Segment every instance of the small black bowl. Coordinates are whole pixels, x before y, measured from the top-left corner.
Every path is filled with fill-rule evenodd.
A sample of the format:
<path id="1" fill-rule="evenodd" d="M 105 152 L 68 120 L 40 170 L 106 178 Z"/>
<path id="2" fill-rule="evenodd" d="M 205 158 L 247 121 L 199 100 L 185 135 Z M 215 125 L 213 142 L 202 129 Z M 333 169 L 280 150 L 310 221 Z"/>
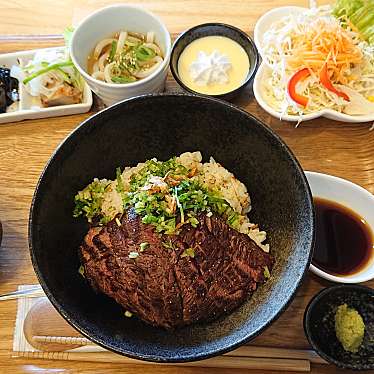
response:
<path id="1" fill-rule="evenodd" d="M 256 47 L 252 39 L 245 33 L 241 30 L 231 25 L 220 23 L 207 23 L 198 25 L 186 31 L 179 36 L 174 43 L 171 54 L 170 66 L 172 74 L 174 78 L 182 88 L 189 92 L 203 96 L 210 96 L 222 99 L 229 100 L 233 99 L 245 87 L 253 80 L 259 64 L 259 55 Z M 246 80 L 236 89 L 220 95 L 206 95 L 193 90 L 184 84 L 179 77 L 178 66 L 178 61 L 181 54 L 185 47 L 195 40 L 207 36 L 222 36 L 227 37 L 235 41 L 244 48 L 248 56 L 250 63 L 250 68 Z"/>
<path id="2" fill-rule="evenodd" d="M 369 370 L 374 369 L 374 290 L 365 286 L 353 285 L 339 285 L 324 289 L 320 292 L 311 300 L 306 309 L 304 316 L 304 329 L 309 342 L 315 351 L 325 360 L 341 368 L 357 370 Z M 355 308 L 363 318 L 365 325 L 365 333 L 363 342 L 357 353 L 346 352 L 338 340 L 335 333 L 335 313 L 338 306 L 345 303 L 350 307 Z"/>

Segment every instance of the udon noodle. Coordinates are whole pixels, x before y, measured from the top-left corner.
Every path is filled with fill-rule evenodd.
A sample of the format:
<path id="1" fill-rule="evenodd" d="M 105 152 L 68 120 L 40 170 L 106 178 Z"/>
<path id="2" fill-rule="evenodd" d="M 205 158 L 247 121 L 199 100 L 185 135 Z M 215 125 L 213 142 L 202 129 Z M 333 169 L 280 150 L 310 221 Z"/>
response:
<path id="1" fill-rule="evenodd" d="M 131 83 L 149 76 L 159 67 L 163 60 L 162 51 L 155 42 L 155 34 L 151 31 L 146 34 L 133 32 L 121 31 L 115 34 L 113 38 L 107 38 L 100 41 L 96 46 L 93 52 L 88 59 L 88 72 L 93 78 L 110 83 L 124 84 Z"/>

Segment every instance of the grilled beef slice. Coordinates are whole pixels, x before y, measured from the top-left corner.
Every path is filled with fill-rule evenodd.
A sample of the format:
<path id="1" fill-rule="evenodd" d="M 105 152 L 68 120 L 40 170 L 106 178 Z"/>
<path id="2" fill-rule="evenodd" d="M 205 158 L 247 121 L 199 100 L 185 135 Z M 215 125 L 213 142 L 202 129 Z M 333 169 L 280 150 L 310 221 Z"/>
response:
<path id="1" fill-rule="evenodd" d="M 220 315 L 237 307 L 255 290 L 258 283 L 264 282 L 264 267 L 271 269 L 273 262 L 272 257 L 260 249 L 248 236 L 233 229 L 219 216 L 208 217 L 204 214 L 198 215 L 199 225 L 195 228 L 188 224 L 184 225 L 178 235 L 161 235 L 155 232 L 152 225 L 143 224 L 132 208 L 121 216 L 119 215 L 102 228 L 90 228 L 80 248 L 80 253 L 86 277 L 95 289 L 113 298 L 127 310 L 131 311 L 144 321 L 152 325 L 172 328 L 200 321 L 215 319 Z M 141 243 L 149 243 L 141 253 Z M 131 252 L 139 253 L 137 257 L 129 258 L 135 256 Z"/>

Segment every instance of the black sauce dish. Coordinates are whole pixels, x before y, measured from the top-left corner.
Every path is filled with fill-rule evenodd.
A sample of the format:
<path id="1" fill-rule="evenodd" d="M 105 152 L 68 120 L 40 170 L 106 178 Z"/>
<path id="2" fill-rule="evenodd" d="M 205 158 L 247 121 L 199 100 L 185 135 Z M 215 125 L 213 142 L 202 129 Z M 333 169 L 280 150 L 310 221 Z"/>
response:
<path id="1" fill-rule="evenodd" d="M 138 359 L 159 362 L 179 362 L 199 360 L 227 352 L 254 338 L 281 315 L 293 298 L 309 266 L 314 239 L 314 219 L 312 199 L 308 184 L 300 165 L 283 141 L 264 124 L 243 110 L 220 100 L 185 94 L 160 94 L 138 97 L 124 101 L 102 111 L 85 121 L 65 139 L 52 156 L 45 168 L 36 188 L 29 217 L 29 244 L 33 266 L 45 293 L 54 306 L 70 324 L 94 342 L 114 352 Z M 135 164 L 154 157 L 164 160 L 187 151 L 201 150 L 205 161 L 211 156 L 235 174 L 248 188 L 253 203 L 250 218 L 268 232 L 268 241 L 276 262 L 270 279 L 237 309 L 213 322 L 196 324 L 171 331 L 149 326 L 136 318 L 125 318 L 121 307 L 114 300 L 95 292 L 78 273 L 79 264 L 78 249 L 89 226 L 85 220 L 73 218 L 74 195 L 95 178 L 115 178 L 115 168 Z"/>
<path id="2" fill-rule="evenodd" d="M 338 285 L 324 289 L 314 296 L 307 307 L 304 316 L 304 327 L 305 333 L 309 342 L 315 351 L 324 359 L 340 368 L 356 370 L 374 370 L 374 290 L 368 287 L 357 285 Z M 346 303 L 350 307 L 356 309 L 363 319 L 365 324 L 365 332 L 364 339 L 357 353 L 353 353 L 345 351 L 336 336 L 335 329 L 335 313 L 338 306 Z"/>
<path id="3" fill-rule="evenodd" d="M 173 45 L 171 54 L 170 67 L 173 77 L 183 89 L 191 93 L 203 96 L 209 96 L 230 101 L 236 97 L 246 86 L 252 82 L 257 71 L 259 63 L 259 55 L 256 47 L 251 37 L 241 30 L 231 25 L 220 23 L 204 23 L 206 24 L 197 25 L 178 36 Z M 243 83 L 239 87 L 232 91 L 223 94 L 215 95 L 206 95 L 193 90 L 183 83 L 179 76 L 178 67 L 178 60 L 185 47 L 195 40 L 207 36 L 223 36 L 233 40 L 243 47 L 249 59 L 250 65 L 249 71 L 247 76 Z"/>

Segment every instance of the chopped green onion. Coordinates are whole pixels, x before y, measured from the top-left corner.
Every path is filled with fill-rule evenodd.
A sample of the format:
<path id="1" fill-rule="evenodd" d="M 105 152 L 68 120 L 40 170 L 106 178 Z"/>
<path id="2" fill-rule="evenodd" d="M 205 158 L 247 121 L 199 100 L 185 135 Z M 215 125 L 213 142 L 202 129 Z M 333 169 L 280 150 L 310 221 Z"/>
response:
<path id="1" fill-rule="evenodd" d="M 124 314 L 126 317 L 131 318 L 133 315 L 134 314 L 129 311 L 127 309 Z"/>
<path id="2" fill-rule="evenodd" d="M 140 244 L 140 252 L 145 252 L 143 251 L 149 247 L 149 243 L 147 242 L 143 242 L 141 243 Z"/>
<path id="3" fill-rule="evenodd" d="M 238 224 L 239 216 L 240 215 L 236 212 L 233 212 L 233 213 L 229 215 L 227 219 L 227 223 L 232 227 L 236 228 Z"/>
<path id="4" fill-rule="evenodd" d="M 72 83 L 72 82 L 69 75 L 62 69 L 60 68 L 55 69 L 63 76 L 64 81 L 65 81 L 70 84 Z"/>
<path id="5" fill-rule="evenodd" d="M 111 218 L 108 216 L 103 216 L 100 220 L 100 224 L 103 225 L 104 225 L 111 221 Z"/>
<path id="6" fill-rule="evenodd" d="M 116 51 L 117 47 L 117 41 L 115 40 L 113 40 L 111 46 L 111 48 L 109 56 L 109 61 L 112 62 L 115 56 Z"/>
<path id="7" fill-rule="evenodd" d="M 195 252 L 193 248 L 188 248 L 186 249 L 185 249 L 181 256 L 181 258 L 188 257 L 194 258 L 195 256 Z"/>
<path id="8" fill-rule="evenodd" d="M 136 78 L 131 76 L 128 77 L 124 76 L 115 76 L 111 78 L 111 79 L 113 83 L 120 83 L 118 84 L 125 83 L 131 83 L 136 81 Z"/>
<path id="9" fill-rule="evenodd" d="M 174 248 L 172 241 L 169 239 L 169 242 L 162 242 L 162 245 L 166 248 L 170 250 L 173 250 Z"/>
<path id="10" fill-rule="evenodd" d="M 134 42 L 132 42 L 128 40 L 125 41 L 125 45 L 126 45 L 130 47 L 134 47 L 138 45 L 140 43 Z"/>
<path id="11" fill-rule="evenodd" d="M 138 257 L 139 255 L 139 253 L 134 251 L 131 251 L 128 256 L 130 259 L 134 259 Z"/>
<path id="12" fill-rule="evenodd" d="M 78 270 L 78 273 L 83 277 L 85 277 L 85 272 L 83 264 L 82 266 L 81 264 Z"/>
<path id="13" fill-rule="evenodd" d="M 264 273 L 263 271 L 264 276 L 266 279 L 270 278 L 270 272 L 267 266 L 264 267 Z"/>
<path id="14" fill-rule="evenodd" d="M 84 189 L 78 192 L 74 198 L 75 206 L 73 213 L 73 217 L 78 217 L 82 215 L 87 217 L 88 222 L 92 222 L 92 219 L 102 215 L 101 208 L 103 200 L 105 189 L 110 182 L 104 180 L 100 180 L 96 179 Z M 103 216 L 100 222 L 104 223 L 108 222 L 111 218 Z"/>
<path id="15" fill-rule="evenodd" d="M 154 57 L 155 57 L 156 54 L 154 50 L 143 45 L 142 45 L 138 47 L 135 53 L 136 54 L 136 58 L 141 61 L 145 61 L 149 60 Z"/>
<path id="16" fill-rule="evenodd" d="M 196 214 L 204 211 L 209 218 L 213 213 L 223 216 L 232 228 L 237 228 L 239 221 L 239 216 L 223 198 L 216 192 L 210 190 L 197 180 L 188 178 L 189 170 L 177 162 L 176 156 L 167 161 L 163 162 L 153 159 L 146 161 L 144 166 L 130 177 L 129 185 L 125 187 L 120 168 L 116 168 L 116 191 L 120 194 L 123 204 L 123 209 L 133 208 L 144 224 L 150 224 L 154 226 L 157 233 L 171 235 L 177 233 L 181 225 L 188 223 L 193 227 L 200 225 Z M 86 215 L 91 223 L 94 217 L 101 218 L 101 223 L 109 221 L 109 217 L 102 217 L 101 206 L 103 202 L 103 195 L 107 188 L 114 185 L 109 182 L 102 183 L 96 179 L 95 184 L 80 192 L 76 200 L 75 216 Z M 174 200 L 178 211 L 171 209 L 170 205 Z M 140 252 L 144 251 L 146 245 L 140 244 Z M 169 244 L 164 245 L 167 249 Z M 138 256 L 137 252 L 133 256 Z"/>
<path id="17" fill-rule="evenodd" d="M 23 80 L 23 84 L 25 84 L 25 85 L 35 78 L 52 70 L 55 70 L 62 67 L 73 66 L 74 66 L 72 61 L 64 61 L 66 62 L 57 63 L 50 65 L 32 74 L 25 79 Z"/>

